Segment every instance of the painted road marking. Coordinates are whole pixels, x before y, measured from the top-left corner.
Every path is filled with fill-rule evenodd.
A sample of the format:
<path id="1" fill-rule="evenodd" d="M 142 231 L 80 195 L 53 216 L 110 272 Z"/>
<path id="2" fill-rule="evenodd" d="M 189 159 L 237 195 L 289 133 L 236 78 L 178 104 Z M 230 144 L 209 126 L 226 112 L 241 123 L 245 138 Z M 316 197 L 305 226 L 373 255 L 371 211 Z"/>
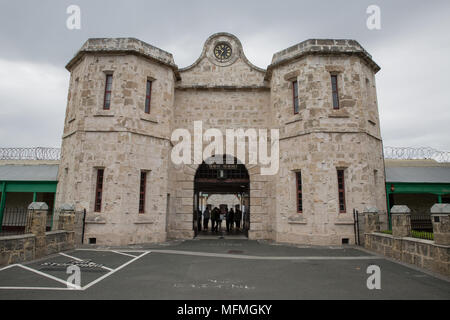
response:
<path id="1" fill-rule="evenodd" d="M 45 273 L 23 265 L 21 264 L 15 264 L 7 266 L 1 269 L 0 270 L 1 271 L 14 267 L 19 267 L 24 269 L 35 273 L 41 276 L 46 277 L 61 283 L 67 286 L 66 288 L 54 287 L 0 287 L 0 289 L 7 290 L 72 290 L 83 291 L 103 280 L 137 260 L 150 253 L 152 251 L 146 251 L 138 256 L 134 256 L 134 258 L 114 269 L 103 267 L 109 271 L 109 272 L 93 281 L 81 288 L 73 284 L 66 281 Z M 59 254 L 77 260 L 83 260 L 78 258 L 65 254 Z M 88 251 L 99 251 L 97 250 L 85 250 Z M 114 252 L 110 250 L 106 250 L 110 252 Z M 120 254 L 121 253 L 115 252 L 116 253 Z"/>
<path id="2" fill-rule="evenodd" d="M 106 274 L 99 278 L 93 281 L 82 288 L 82 290 L 85 290 L 92 286 L 100 281 L 101 281 L 130 264 L 146 255 L 152 251 L 147 251 L 124 264 Z"/>
<path id="3" fill-rule="evenodd" d="M 73 289 L 79 289 L 79 287 L 73 284 L 61 279 L 45 273 L 34 269 L 20 264 L 17 264 L 17 266 L 29 271 L 33 272 L 39 275 L 43 276 L 61 283 L 67 286 L 67 287 L 71 287 Z"/>
<path id="4" fill-rule="evenodd" d="M 117 251 L 112 251 L 110 252 L 114 252 L 114 253 L 123 255 L 131 257 L 137 257 L 137 256 L 129 254 L 130 253 L 126 253 Z"/>
<path id="5" fill-rule="evenodd" d="M 70 258 L 74 260 L 82 262 L 82 261 L 86 261 L 84 260 L 79 258 L 63 253 L 60 252 L 59 254 L 66 257 Z M 102 265 L 101 267 L 100 265 L 100 268 L 110 271 L 114 270 L 113 269 Z"/>

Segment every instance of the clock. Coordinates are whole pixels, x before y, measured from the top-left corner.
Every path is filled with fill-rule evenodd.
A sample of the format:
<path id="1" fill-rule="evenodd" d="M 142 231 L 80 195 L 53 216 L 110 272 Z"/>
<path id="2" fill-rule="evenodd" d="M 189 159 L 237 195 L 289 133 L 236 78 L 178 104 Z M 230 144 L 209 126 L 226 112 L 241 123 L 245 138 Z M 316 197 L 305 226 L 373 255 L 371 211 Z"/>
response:
<path id="1" fill-rule="evenodd" d="M 229 44 L 225 43 L 219 43 L 214 49 L 214 55 L 218 61 L 223 62 L 231 58 L 232 50 Z"/>

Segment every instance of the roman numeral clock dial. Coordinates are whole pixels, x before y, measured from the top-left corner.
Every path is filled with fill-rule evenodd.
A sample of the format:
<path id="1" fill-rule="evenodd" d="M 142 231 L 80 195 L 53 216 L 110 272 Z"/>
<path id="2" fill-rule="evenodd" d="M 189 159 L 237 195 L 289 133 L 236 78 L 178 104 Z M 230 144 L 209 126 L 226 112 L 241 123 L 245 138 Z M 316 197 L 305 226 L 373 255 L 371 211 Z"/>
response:
<path id="1" fill-rule="evenodd" d="M 228 44 L 224 43 L 219 43 L 214 49 L 214 54 L 217 60 L 218 60 L 221 62 L 223 62 L 231 58 L 232 50 L 231 48 Z"/>

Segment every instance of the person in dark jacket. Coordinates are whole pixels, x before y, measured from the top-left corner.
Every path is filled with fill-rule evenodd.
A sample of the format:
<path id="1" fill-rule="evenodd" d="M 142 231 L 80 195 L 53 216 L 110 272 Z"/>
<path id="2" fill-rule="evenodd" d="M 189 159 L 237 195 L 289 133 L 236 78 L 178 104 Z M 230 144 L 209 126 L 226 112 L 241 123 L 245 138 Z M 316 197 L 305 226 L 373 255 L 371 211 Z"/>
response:
<path id="1" fill-rule="evenodd" d="M 236 228 L 238 230 L 240 230 L 241 226 L 240 226 L 242 218 L 242 212 L 238 207 L 236 210 L 234 219 Z"/>
<path id="2" fill-rule="evenodd" d="M 228 212 L 226 219 L 227 232 L 229 233 L 233 230 L 234 216 L 234 211 L 232 207 Z"/>
<path id="3" fill-rule="evenodd" d="M 206 232 L 208 229 L 208 224 L 210 219 L 211 213 L 209 207 L 207 207 L 204 212 L 203 215 L 203 228 Z"/>

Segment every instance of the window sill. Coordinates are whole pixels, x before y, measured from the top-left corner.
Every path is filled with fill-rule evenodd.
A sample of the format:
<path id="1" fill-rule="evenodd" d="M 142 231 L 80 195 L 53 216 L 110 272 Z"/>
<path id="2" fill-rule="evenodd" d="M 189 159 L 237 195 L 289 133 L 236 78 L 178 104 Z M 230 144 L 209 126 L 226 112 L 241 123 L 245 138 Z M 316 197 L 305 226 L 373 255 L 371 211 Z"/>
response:
<path id="1" fill-rule="evenodd" d="M 141 113 L 140 118 L 141 120 L 157 124 L 158 122 L 158 120 L 153 116 L 149 114 Z"/>
<path id="2" fill-rule="evenodd" d="M 340 110 L 338 111 L 334 111 L 330 114 L 327 116 L 330 118 L 350 118 L 350 114 L 345 111 Z"/>
<path id="3" fill-rule="evenodd" d="M 96 111 L 98 112 L 94 114 L 94 117 L 114 117 L 114 114 L 109 110 L 104 110 L 100 111 Z"/>
<path id="4" fill-rule="evenodd" d="M 295 114 L 295 115 L 297 118 L 293 120 L 286 122 L 285 121 L 285 125 L 294 124 L 292 123 L 298 122 L 303 120 L 302 118 L 297 115 L 299 114 Z"/>
<path id="5" fill-rule="evenodd" d="M 292 216 L 288 218 L 288 224 L 299 224 L 306 225 L 307 223 L 306 219 L 302 216 L 300 216 L 304 213 L 297 213 L 297 215 L 296 216 Z"/>
<path id="6" fill-rule="evenodd" d="M 351 219 L 339 219 L 333 224 L 338 225 L 354 225 L 354 223 L 353 219 L 349 220 Z"/>
<path id="7" fill-rule="evenodd" d="M 148 224 L 154 224 L 154 222 L 152 221 L 136 221 L 133 223 L 139 225 Z"/>

